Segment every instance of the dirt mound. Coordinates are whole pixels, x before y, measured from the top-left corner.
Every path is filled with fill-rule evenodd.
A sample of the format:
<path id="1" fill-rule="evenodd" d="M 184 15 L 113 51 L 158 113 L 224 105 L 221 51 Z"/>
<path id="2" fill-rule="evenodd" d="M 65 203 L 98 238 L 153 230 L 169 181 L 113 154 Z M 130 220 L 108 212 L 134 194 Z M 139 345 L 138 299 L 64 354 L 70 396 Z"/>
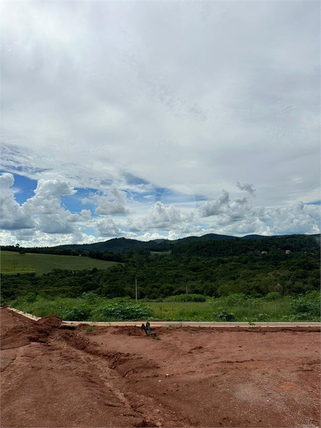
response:
<path id="1" fill-rule="evenodd" d="M 4 336 L 1 339 L 1 350 L 5 349 L 18 348 L 22 346 L 28 345 L 30 342 L 29 335 L 31 334 L 32 330 L 30 327 L 26 326 L 15 326 L 17 327 L 13 327 L 10 331 L 6 332 Z"/>
<path id="2" fill-rule="evenodd" d="M 37 325 L 42 327 L 57 328 L 61 327 L 62 323 L 61 324 L 61 320 L 58 316 L 54 315 L 49 316 L 45 317 L 44 317 L 40 319 L 37 321 L 36 322 Z"/>
<path id="3" fill-rule="evenodd" d="M 1 338 L 1 349 L 7 349 L 18 348 L 27 345 L 31 342 L 45 342 L 54 329 L 61 327 L 61 322 L 59 318 L 55 316 L 48 316 L 50 317 L 45 317 L 37 321 L 27 319 L 23 320 L 23 324 L 19 323 L 5 333 Z M 20 319 L 21 316 L 17 318 Z"/>

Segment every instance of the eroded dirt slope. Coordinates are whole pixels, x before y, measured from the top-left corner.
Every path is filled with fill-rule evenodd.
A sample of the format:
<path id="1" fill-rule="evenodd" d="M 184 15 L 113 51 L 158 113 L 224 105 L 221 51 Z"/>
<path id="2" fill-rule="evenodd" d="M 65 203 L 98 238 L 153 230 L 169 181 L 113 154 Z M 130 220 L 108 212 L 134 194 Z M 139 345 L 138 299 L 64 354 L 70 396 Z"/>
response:
<path id="1" fill-rule="evenodd" d="M 56 317 L 49 317 L 36 321 L 29 320 L 5 308 L 1 308 L 1 427 L 131 427 L 148 426 L 173 427 L 320 427 L 320 333 L 317 328 L 302 329 L 178 328 L 169 329 L 161 328 L 156 329 L 159 340 L 148 337 L 137 327 L 97 327 L 89 333 L 84 325 L 73 330 L 64 328 Z"/>

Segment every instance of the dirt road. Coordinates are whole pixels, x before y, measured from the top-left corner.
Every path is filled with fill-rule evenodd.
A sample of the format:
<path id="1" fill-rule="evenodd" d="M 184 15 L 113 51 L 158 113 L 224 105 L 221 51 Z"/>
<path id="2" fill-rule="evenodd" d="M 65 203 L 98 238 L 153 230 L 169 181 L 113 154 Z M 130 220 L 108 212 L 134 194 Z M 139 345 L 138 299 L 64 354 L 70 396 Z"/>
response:
<path id="1" fill-rule="evenodd" d="M 93 331 L 88 331 L 86 326 L 63 326 L 56 317 L 47 317 L 35 322 L 5 308 L 1 309 L 1 427 L 82 427 L 195 427 L 320 427 L 320 332 L 317 327 L 303 328 L 242 328 L 238 327 L 212 328 L 181 327 L 173 328 L 157 327 L 154 331 L 159 338 L 154 339 L 146 335 L 137 327 L 95 327 Z"/>

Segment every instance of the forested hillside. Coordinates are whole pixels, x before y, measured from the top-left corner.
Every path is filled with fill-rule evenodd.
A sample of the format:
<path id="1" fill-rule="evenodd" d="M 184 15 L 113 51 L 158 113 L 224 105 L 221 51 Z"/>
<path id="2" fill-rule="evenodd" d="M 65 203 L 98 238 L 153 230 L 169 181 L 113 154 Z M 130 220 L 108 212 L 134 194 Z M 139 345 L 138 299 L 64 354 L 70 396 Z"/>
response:
<path id="1" fill-rule="evenodd" d="M 278 292 L 283 295 L 291 294 L 296 295 L 320 289 L 320 248 L 314 236 L 293 235 L 282 237 L 273 237 L 262 240 L 252 239 L 241 239 L 194 242 L 173 245 L 171 253 L 143 254 L 139 249 L 119 256 L 126 263 L 106 270 L 91 269 L 78 272 L 65 270 L 55 270 L 42 276 L 30 275 L 2 275 L 2 295 L 5 300 L 29 293 L 44 295 L 58 295 L 72 297 L 78 296 L 84 292 L 93 291 L 97 294 L 111 298 L 125 296 L 134 297 L 134 283 L 137 278 L 139 298 L 147 297 L 153 299 L 184 293 L 197 293 L 215 297 L 228 295 L 234 293 L 243 293 L 249 296 L 263 296 L 271 292 Z M 91 255 L 103 257 L 103 253 L 94 253 Z"/>

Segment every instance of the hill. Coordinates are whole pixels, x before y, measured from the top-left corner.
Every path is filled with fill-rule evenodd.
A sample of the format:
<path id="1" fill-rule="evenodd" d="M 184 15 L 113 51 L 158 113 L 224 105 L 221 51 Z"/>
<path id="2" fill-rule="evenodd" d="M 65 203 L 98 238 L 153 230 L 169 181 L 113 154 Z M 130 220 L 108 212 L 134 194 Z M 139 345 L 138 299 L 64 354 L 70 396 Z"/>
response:
<path id="1" fill-rule="evenodd" d="M 22 250 L 27 253 L 55 254 L 72 256 L 87 255 L 92 258 L 101 259 L 105 261 L 123 262 L 134 253 L 142 255 L 148 255 L 152 252 L 171 252 L 176 254 L 187 253 L 190 255 L 207 256 L 223 256 L 238 255 L 255 251 L 269 251 L 276 248 L 283 250 L 300 251 L 304 252 L 317 251 L 320 246 L 320 234 L 310 235 L 301 234 L 269 236 L 265 236 L 253 234 L 242 237 L 236 237 L 228 235 L 210 234 L 206 234 L 202 236 L 191 236 L 175 240 L 159 239 L 147 241 L 142 241 L 124 238 L 114 238 L 106 241 L 89 244 L 77 244 L 61 245 L 53 247 L 45 247 L 23 248 L 15 246 L 3 246 L 3 250 L 18 252 Z"/>
<path id="2" fill-rule="evenodd" d="M 145 252 L 146 253 L 150 251 L 165 251 L 173 248 L 173 246 L 192 242 L 221 241 L 240 239 L 233 236 L 216 234 L 206 234 L 202 236 L 191 236 L 175 240 L 159 239 L 147 241 L 142 241 L 124 238 L 114 238 L 106 241 L 90 244 L 84 244 L 62 245 L 55 247 L 51 247 L 61 250 L 66 250 L 90 252 L 90 253 L 97 252 L 125 253 L 132 251 Z"/>
<path id="3" fill-rule="evenodd" d="M 288 249 L 292 250 L 297 249 L 308 251 L 318 248 L 318 242 L 317 238 L 321 235 L 287 235 L 277 236 L 247 235 L 241 238 L 228 235 L 211 234 L 207 234 L 202 236 L 191 236 L 172 241 L 165 239 L 161 240 L 142 241 L 124 238 L 114 238 L 107 241 L 92 244 L 74 245 L 64 245 L 51 248 L 61 250 L 78 251 L 86 253 L 126 253 L 134 251 L 140 254 L 149 254 L 150 251 L 166 251 L 171 250 L 176 253 L 186 249 L 186 246 L 190 246 L 190 250 L 201 248 L 206 252 L 206 248 L 214 248 L 223 255 L 229 254 L 239 248 L 239 253 L 250 250 L 268 250 L 274 245 L 283 249 Z"/>

